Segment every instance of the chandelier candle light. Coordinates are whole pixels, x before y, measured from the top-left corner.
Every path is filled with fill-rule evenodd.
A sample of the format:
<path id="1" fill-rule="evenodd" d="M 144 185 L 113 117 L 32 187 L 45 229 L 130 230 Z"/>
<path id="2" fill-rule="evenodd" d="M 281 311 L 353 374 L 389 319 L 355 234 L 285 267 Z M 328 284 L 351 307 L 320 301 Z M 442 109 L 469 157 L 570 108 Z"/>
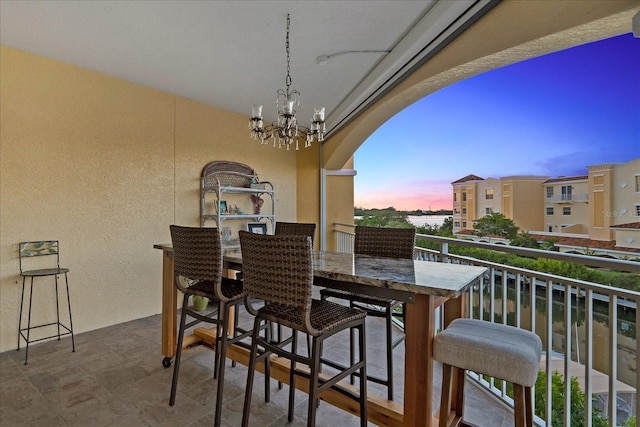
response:
<path id="1" fill-rule="evenodd" d="M 266 144 L 268 139 L 273 139 L 274 147 L 285 145 L 288 150 L 294 141 L 297 151 L 299 148 L 299 138 L 305 138 L 305 147 L 309 147 L 314 140 L 323 141 L 325 130 L 325 107 L 315 108 L 310 128 L 298 126 L 295 107 L 299 105 L 301 93 L 296 90 L 290 88 L 292 83 L 290 72 L 290 54 L 289 39 L 290 17 L 287 13 L 286 50 L 287 61 L 286 90 L 278 89 L 276 104 L 278 111 L 278 118 L 277 122 L 265 125 L 262 116 L 262 105 L 252 105 L 252 115 L 249 125 L 252 139 L 260 140 L 262 144 Z"/>

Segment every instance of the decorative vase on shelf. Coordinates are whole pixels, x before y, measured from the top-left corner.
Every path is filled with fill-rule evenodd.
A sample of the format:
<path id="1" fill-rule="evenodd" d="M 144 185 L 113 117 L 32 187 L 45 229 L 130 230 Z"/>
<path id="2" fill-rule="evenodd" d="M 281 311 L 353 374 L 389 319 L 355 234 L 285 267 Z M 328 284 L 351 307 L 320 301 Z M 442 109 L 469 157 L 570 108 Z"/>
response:
<path id="1" fill-rule="evenodd" d="M 192 297 L 193 301 L 193 306 L 195 311 L 204 311 L 207 307 L 209 302 L 209 298 L 197 295 Z"/>
<path id="2" fill-rule="evenodd" d="M 263 205 L 264 201 L 263 199 L 256 195 L 251 195 L 250 198 L 254 205 L 254 214 L 260 214 L 262 205 Z"/>

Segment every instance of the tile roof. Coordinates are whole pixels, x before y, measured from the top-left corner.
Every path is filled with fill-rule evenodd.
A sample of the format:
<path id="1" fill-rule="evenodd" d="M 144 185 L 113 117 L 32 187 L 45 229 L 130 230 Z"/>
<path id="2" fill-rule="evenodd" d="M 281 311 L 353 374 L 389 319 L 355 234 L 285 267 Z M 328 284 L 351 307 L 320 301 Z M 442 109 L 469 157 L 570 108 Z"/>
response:
<path id="1" fill-rule="evenodd" d="M 585 175 L 581 176 L 560 177 L 548 179 L 542 183 L 547 183 L 562 182 L 567 181 L 584 180 L 588 179 L 588 175 Z"/>
<path id="2" fill-rule="evenodd" d="M 611 228 L 620 229 L 640 229 L 640 222 L 632 222 L 634 223 L 629 223 L 616 225 L 612 225 Z"/>
<path id="3" fill-rule="evenodd" d="M 456 232 L 456 234 L 473 235 L 475 235 L 474 234 L 473 230 L 467 229 L 461 229 Z"/>
<path id="4" fill-rule="evenodd" d="M 540 241 L 547 239 L 554 239 L 558 245 L 579 247 L 583 248 L 596 249 L 609 250 L 640 253 L 640 249 L 620 246 L 617 246 L 615 240 L 608 241 L 592 240 L 594 239 L 571 237 L 563 237 L 543 235 L 538 235 L 532 234 L 531 236 L 537 240 Z"/>
<path id="5" fill-rule="evenodd" d="M 603 241 L 590 239 L 586 238 L 566 237 L 543 235 L 531 234 L 531 236 L 538 241 L 542 241 L 546 239 L 554 239 L 557 245 L 566 246 L 572 246 L 582 248 L 629 252 L 640 253 L 640 249 L 621 246 L 617 246 L 615 240 L 609 241 Z M 454 233 L 457 235 L 474 235 L 474 231 L 469 229 L 461 229 Z M 636 223 L 624 224 L 633 226 L 627 228 L 636 228 L 640 229 L 640 222 Z M 498 236 L 485 236 L 488 237 L 500 237 Z"/>
<path id="6" fill-rule="evenodd" d="M 485 179 L 472 174 L 466 176 L 451 183 L 452 184 L 467 182 L 470 181 L 483 180 Z"/>

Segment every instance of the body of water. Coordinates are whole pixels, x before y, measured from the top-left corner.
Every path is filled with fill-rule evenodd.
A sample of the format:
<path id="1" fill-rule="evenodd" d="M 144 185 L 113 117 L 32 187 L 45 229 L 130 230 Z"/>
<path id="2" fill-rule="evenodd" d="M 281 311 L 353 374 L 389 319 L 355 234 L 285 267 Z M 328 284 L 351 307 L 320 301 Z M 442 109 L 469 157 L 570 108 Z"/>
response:
<path id="1" fill-rule="evenodd" d="M 417 227 L 422 226 L 429 225 L 438 226 L 442 226 L 445 220 L 451 216 L 449 215 L 427 215 L 413 216 L 409 215 L 407 218 L 410 223 Z"/>

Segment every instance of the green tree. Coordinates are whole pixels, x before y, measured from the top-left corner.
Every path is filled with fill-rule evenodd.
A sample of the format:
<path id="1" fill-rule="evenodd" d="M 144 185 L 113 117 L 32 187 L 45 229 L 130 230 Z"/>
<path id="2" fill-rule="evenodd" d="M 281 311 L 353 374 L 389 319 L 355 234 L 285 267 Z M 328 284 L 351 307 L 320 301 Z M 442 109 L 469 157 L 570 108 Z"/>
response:
<path id="1" fill-rule="evenodd" d="M 551 426 L 564 426 L 564 381 L 563 377 L 558 371 L 554 371 L 552 375 L 552 413 Z M 583 427 L 585 424 L 584 407 L 585 397 L 584 393 L 581 389 L 576 378 L 572 376 L 570 385 L 571 395 L 571 427 Z M 542 418 L 545 419 L 546 401 L 546 371 L 540 371 L 535 386 L 535 414 Z M 608 427 L 608 420 L 594 408 L 592 412 L 592 427 Z"/>
<path id="2" fill-rule="evenodd" d="M 453 218 L 451 217 L 447 217 L 444 221 L 442 225 L 440 226 L 439 230 L 436 234 L 440 236 L 447 237 L 453 237 Z"/>
<path id="3" fill-rule="evenodd" d="M 520 232 L 514 237 L 510 239 L 510 245 L 515 246 L 530 248 L 536 248 L 534 249 L 540 248 L 540 246 L 536 239 L 531 236 L 528 232 Z"/>
<path id="4" fill-rule="evenodd" d="M 548 238 L 544 239 L 541 245 L 541 248 L 545 250 L 552 251 L 557 251 L 558 249 L 555 245 L 557 241 L 557 239 L 553 238 Z"/>
<path id="5" fill-rule="evenodd" d="M 515 238 L 519 229 L 511 219 L 505 217 L 503 214 L 494 212 L 481 218 L 474 223 L 473 227 L 476 235 L 483 237 L 486 236 L 490 237 L 495 236 L 510 239 Z"/>

